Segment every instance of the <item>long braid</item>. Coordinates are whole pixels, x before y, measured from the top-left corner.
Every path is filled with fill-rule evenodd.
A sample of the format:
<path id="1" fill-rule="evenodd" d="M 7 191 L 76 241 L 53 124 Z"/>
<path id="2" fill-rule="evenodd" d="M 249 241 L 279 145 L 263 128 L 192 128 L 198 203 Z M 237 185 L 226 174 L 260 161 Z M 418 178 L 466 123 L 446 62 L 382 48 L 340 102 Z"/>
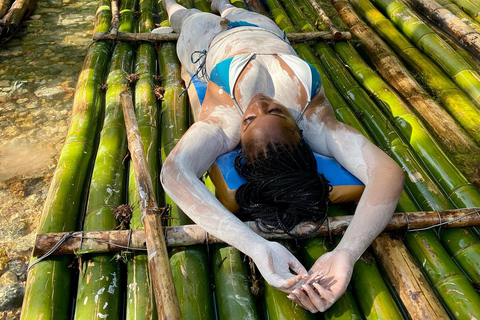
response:
<path id="1" fill-rule="evenodd" d="M 323 175 L 317 172 L 316 160 L 311 150 L 302 138 L 296 146 L 274 145 L 268 145 L 265 154 L 260 154 L 254 161 L 250 161 L 241 151 L 235 160 L 235 167 L 239 174 L 248 181 L 236 191 L 236 200 L 241 209 L 240 216 L 244 219 L 255 220 L 258 227 L 268 232 L 273 232 L 281 230 L 293 237 L 291 231 L 299 222 L 310 221 L 317 223 L 319 228 L 325 221 L 330 201 L 328 197 L 331 187 Z"/>

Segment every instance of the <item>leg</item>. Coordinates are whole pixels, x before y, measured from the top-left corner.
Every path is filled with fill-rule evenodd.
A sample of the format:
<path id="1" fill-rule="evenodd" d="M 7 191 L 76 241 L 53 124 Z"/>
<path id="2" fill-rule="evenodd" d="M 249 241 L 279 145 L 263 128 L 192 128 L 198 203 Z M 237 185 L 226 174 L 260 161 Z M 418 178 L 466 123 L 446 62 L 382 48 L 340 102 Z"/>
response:
<path id="1" fill-rule="evenodd" d="M 189 73 L 194 74 L 196 71 L 201 61 L 196 63 L 192 62 L 192 54 L 196 51 L 200 52 L 208 49 L 210 42 L 218 33 L 222 31 L 222 24 L 226 20 L 217 15 L 202 12 L 196 9 L 188 9 L 180 5 L 173 0 L 163 0 L 163 4 L 168 14 L 170 23 L 174 31 L 180 34 L 177 44 L 177 54 L 181 63 Z"/>
<path id="2" fill-rule="evenodd" d="M 276 33 L 281 37 L 283 36 L 283 33 L 277 25 L 270 19 L 264 15 L 249 11 L 244 9 L 238 8 L 230 4 L 228 0 L 212 0 L 211 6 L 213 11 L 216 11 L 220 13 L 222 17 L 230 21 L 245 21 L 254 24 L 258 25 L 258 26 Z"/>

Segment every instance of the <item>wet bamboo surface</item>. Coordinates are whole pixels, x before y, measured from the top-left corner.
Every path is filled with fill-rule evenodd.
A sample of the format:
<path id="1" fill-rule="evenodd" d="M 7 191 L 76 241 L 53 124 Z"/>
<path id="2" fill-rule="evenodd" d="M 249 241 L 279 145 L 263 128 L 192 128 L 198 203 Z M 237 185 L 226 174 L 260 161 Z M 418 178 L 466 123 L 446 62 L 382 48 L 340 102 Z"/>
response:
<path id="1" fill-rule="evenodd" d="M 132 93 L 138 125 L 157 202 L 171 206 L 170 215 L 164 219 L 170 233 L 184 228 L 191 231 L 175 247 L 169 249 L 170 263 L 180 310 L 184 319 L 480 319 L 480 297 L 476 290 L 480 285 L 480 242 L 477 227 L 441 228 L 382 234 L 356 264 L 351 285 L 342 298 L 322 315 L 313 315 L 294 305 L 283 293 L 267 285 L 247 257 L 233 248 L 219 244 L 204 245 L 206 234 L 187 225 L 191 222 L 160 189 L 158 180 L 161 163 L 192 122 L 185 94 L 178 97 L 185 85 L 182 80 L 174 42 L 138 38 L 122 41 L 124 35 L 150 32 L 156 25 L 167 25 L 160 1 L 119 1 L 101 0 L 98 5 L 94 32 L 106 35 L 91 46 L 78 81 L 72 123 L 43 212 L 39 233 L 98 230 L 109 231 L 120 225 L 124 245 L 141 247 L 145 239 L 138 236 L 142 225 L 133 170 L 126 152 L 126 135 L 120 104 L 120 92 L 128 88 Z M 270 15 L 286 33 L 328 33 L 333 37 L 339 32 L 351 32 L 354 41 L 325 42 L 317 40 L 294 44 L 299 56 L 313 65 L 320 73 L 325 90 L 338 118 L 358 129 L 395 159 L 406 172 L 406 184 L 397 212 L 431 211 L 429 225 L 447 220 L 448 214 L 438 219 L 438 211 L 480 207 L 480 151 L 479 102 L 478 69 L 467 61 L 480 62 L 475 54 L 452 61 L 452 50 L 444 37 L 462 44 L 461 36 L 439 35 L 422 14 L 407 4 L 415 1 L 373 0 L 317 0 L 318 8 L 312 7 L 309 1 L 267 0 L 265 7 L 256 0 L 232 2 L 236 6 Z M 93 253 L 87 247 L 88 239 L 81 239 L 75 255 L 80 256 L 78 269 L 67 268 L 74 259 L 71 255 L 50 257 L 34 265 L 29 272 L 21 319 L 82 319 L 103 319 L 108 314 L 111 319 L 157 319 L 153 287 L 148 270 L 146 253 L 128 250 L 114 253 L 104 244 L 109 252 Z M 327 232 L 328 235 L 299 242 L 281 240 L 308 268 L 320 256 L 334 247 L 342 232 Z M 353 214 L 353 205 L 332 208 L 330 216 Z M 202 0 L 181 1 L 184 5 L 209 11 L 208 3 Z M 130 222 L 118 222 L 112 219 L 112 211 L 133 215 Z M 462 20 L 462 15 L 450 2 L 436 1 Z M 403 222 L 410 229 L 421 227 L 412 219 Z M 419 19 L 415 24 L 402 20 L 404 16 Z M 474 16 L 467 26 L 475 31 Z M 474 221 L 478 213 L 465 218 Z M 195 244 L 184 241 L 197 237 Z"/>

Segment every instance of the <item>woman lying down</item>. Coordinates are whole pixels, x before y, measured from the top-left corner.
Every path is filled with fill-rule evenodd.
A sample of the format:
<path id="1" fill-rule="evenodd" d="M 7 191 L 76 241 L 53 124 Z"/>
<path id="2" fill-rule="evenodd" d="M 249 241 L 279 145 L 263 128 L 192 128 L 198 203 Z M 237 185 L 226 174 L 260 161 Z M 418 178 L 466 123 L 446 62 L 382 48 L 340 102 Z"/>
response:
<path id="1" fill-rule="evenodd" d="M 198 70 L 206 72 L 204 79 L 208 83 L 203 103 L 194 108 L 195 121 L 165 161 L 160 178 L 166 192 L 192 220 L 209 233 L 231 245 L 252 258 L 264 278 L 270 285 L 287 293 L 289 298 L 311 312 L 325 311 L 344 293 L 351 278 L 354 264 L 379 233 L 383 230 L 391 217 L 403 188 L 403 172 L 395 162 L 354 129 L 336 120 L 331 106 L 326 97 L 317 71 L 298 57 L 280 29 L 267 17 L 234 7 L 225 0 L 213 0 L 212 10 L 221 14 L 217 15 L 184 8 L 173 0 L 163 0 L 172 28 L 180 34 L 177 46 L 177 53 L 184 68 L 190 74 L 198 74 Z M 365 185 L 353 218 L 341 241 L 334 250 L 320 257 L 309 271 L 279 243 L 266 240 L 249 229 L 241 220 L 257 220 L 260 225 L 270 230 L 290 232 L 296 224 L 306 221 L 322 224 L 326 218 L 331 187 L 328 180 L 317 171 L 317 164 L 313 152 L 333 158 Z M 235 198 L 240 208 L 238 215 L 233 214 L 213 195 L 199 179 L 220 156 L 231 152 L 240 146 L 241 150 L 235 158 L 235 168 L 247 182 L 238 188 Z"/>

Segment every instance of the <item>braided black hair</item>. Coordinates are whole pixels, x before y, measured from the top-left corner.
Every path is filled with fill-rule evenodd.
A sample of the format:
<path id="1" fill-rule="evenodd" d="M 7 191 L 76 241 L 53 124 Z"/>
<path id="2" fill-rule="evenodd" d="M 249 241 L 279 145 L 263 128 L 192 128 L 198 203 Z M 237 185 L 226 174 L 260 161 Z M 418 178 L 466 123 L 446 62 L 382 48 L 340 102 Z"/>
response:
<path id="1" fill-rule="evenodd" d="M 304 140 L 300 138 L 300 142 L 294 145 L 270 144 L 266 147 L 266 151 L 257 156 L 254 160 L 248 159 L 242 151 L 235 159 L 235 167 L 238 173 L 248 181 L 237 189 L 235 198 L 240 208 L 240 218 L 244 220 L 255 220 L 258 227 L 267 232 L 274 232 L 282 230 L 289 235 L 296 238 L 304 238 L 315 232 L 325 221 L 330 201 L 328 197 L 331 187 L 323 175 L 318 173 L 315 158 L 312 151 Z M 302 237 L 295 236 L 290 232 L 297 224 L 306 221 L 311 221 L 317 223 L 318 227 L 307 235 Z"/>

